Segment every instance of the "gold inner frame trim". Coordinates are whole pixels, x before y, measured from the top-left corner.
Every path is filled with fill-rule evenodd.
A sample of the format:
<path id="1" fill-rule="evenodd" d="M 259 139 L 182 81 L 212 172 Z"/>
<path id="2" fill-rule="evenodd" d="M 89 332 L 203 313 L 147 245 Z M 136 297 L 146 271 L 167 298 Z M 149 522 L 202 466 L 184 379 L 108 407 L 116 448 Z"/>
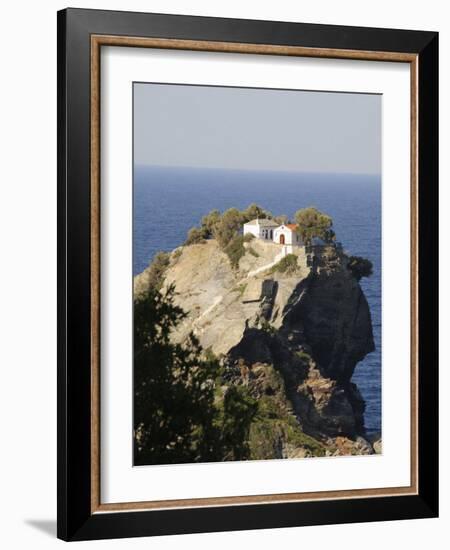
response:
<path id="1" fill-rule="evenodd" d="M 91 35 L 90 100 L 91 126 L 90 130 L 91 238 L 91 440 L 91 513 L 98 513 L 128 511 L 258 504 L 340 499 L 413 495 L 418 494 L 418 254 L 418 55 L 409 53 L 318 48 L 226 42 L 134 37 L 109 35 Z M 410 276 L 411 280 L 411 421 L 410 486 L 381 488 L 240 496 L 111 503 L 101 503 L 100 410 L 100 263 L 100 217 L 101 213 L 100 146 L 100 51 L 102 46 L 134 47 L 230 53 L 364 60 L 409 63 L 410 72 L 411 184 L 410 190 L 411 262 Z"/>

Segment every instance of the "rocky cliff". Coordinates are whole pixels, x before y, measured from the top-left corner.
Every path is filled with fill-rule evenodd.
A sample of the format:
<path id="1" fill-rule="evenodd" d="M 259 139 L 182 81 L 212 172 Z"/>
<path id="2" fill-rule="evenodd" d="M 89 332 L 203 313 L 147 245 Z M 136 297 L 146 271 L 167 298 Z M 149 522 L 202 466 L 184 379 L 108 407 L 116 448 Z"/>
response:
<path id="1" fill-rule="evenodd" d="M 288 249 L 276 244 L 255 239 L 244 244 L 245 251 L 236 268 L 232 267 L 228 257 L 218 246 L 215 240 L 179 248 L 171 253 L 164 275 L 163 288 L 174 284 L 177 293 L 176 302 L 188 315 L 172 337 L 181 343 L 192 330 L 204 349 L 220 358 L 224 368 L 223 385 L 245 385 L 259 402 L 260 412 L 250 431 L 251 458 L 275 458 L 374 453 L 373 446 L 365 439 L 364 418 L 364 402 L 358 388 L 351 380 L 355 367 L 374 347 L 369 306 L 358 282 L 348 267 L 348 258 L 340 249 L 332 246 Z M 148 286 L 149 270 L 134 278 L 135 294 L 139 295 Z"/>

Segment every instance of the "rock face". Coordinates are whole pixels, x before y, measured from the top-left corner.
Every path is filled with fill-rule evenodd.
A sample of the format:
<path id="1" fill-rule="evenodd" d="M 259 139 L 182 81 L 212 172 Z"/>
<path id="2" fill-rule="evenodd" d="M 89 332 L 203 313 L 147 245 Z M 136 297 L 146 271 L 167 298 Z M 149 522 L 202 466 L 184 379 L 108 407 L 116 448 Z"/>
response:
<path id="1" fill-rule="evenodd" d="M 295 334 L 301 332 L 303 341 L 307 343 L 322 375 L 344 383 L 351 379 L 356 364 L 374 349 L 370 312 L 366 299 L 358 283 L 347 269 L 343 268 L 331 273 L 324 272 L 310 276 L 295 290 L 284 312 L 283 332 Z"/>
<path id="2" fill-rule="evenodd" d="M 232 269 L 228 258 L 213 240 L 179 249 L 171 254 L 170 263 L 165 275 L 164 286 L 175 285 L 178 303 L 189 315 L 174 335 L 175 340 L 181 341 L 193 330 L 203 347 L 221 358 L 227 384 L 245 384 L 267 409 L 267 416 L 251 428 L 250 441 L 253 458 L 277 458 L 349 454 L 368 454 L 374 452 L 372 445 L 364 439 L 364 402 L 358 388 L 351 380 L 355 367 L 374 347 L 369 307 L 359 284 L 347 267 L 347 256 L 332 246 L 306 251 L 304 247 L 286 251 L 283 246 L 256 240 L 245 244 L 246 253 L 240 260 L 238 269 Z M 294 268 L 283 271 L 279 262 L 287 252 L 293 253 Z M 145 278 L 145 272 L 135 279 L 135 288 L 139 288 Z"/>

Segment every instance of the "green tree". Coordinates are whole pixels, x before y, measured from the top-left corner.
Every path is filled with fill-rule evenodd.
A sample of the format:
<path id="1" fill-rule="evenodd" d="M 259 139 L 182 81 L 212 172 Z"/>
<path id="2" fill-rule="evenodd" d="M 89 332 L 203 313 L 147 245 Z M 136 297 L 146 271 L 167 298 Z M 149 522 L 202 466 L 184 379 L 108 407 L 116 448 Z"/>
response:
<path id="1" fill-rule="evenodd" d="M 211 238 L 213 236 L 215 229 L 221 220 L 221 216 L 220 211 L 216 209 L 211 211 L 206 215 L 202 217 L 201 222 L 200 228 L 196 227 L 191 228 L 188 233 L 187 238 L 184 244 L 187 246 L 193 244 L 203 243 L 207 239 Z"/>
<path id="2" fill-rule="evenodd" d="M 238 234 L 242 227 L 243 221 L 242 213 L 237 208 L 231 208 L 226 210 L 221 217 L 220 222 L 214 227 L 214 236 L 217 240 L 221 248 L 225 248 L 232 238 Z"/>
<path id="3" fill-rule="evenodd" d="M 244 222 L 245 222 L 258 218 L 263 219 L 261 218 L 266 218 L 268 213 L 261 207 L 255 203 L 251 203 L 246 209 L 242 211 L 242 218 Z"/>
<path id="4" fill-rule="evenodd" d="M 289 223 L 289 219 L 287 215 L 283 214 L 274 217 L 274 221 L 280 225 L 284 225 Z"/>
<path id="5" fill-rule="evenodd" d="M 221 370 L 218 360 L 210 353 L 204 353 L 196 337 L 191 333 L 184 344 L 173 343 L 170 338 L 172 332 L 186 317 L 186 313 L 174 303 L 175 288 L 172 284 L 163 294 L 151 288 L 146 295 L 137 299 L 134 305 L 134 460 L 136 465 L 178 463 L 202 461 L 217 461 L 229 457 L 245 458 L 248 434 L 255 404 L 249 395 L 239 393 L 231 406 L 228 399 L 216 399 L 220 392 L 220 378 Z"/>
<path id="6" fill-rule="evenodd" d="M 328 242 L 335 239 L 334 231 L 332 229 L 333 222 L 331 217 L 315 208 L 315 207 L 302 208 L 295 213 L 295 220 L 298 225 L 298 229 L 297 230 L 306 244 L 309 244 L 313 238 L 318 237 Z"/>
<path id="7" fill-rule="evenodd" d="M 219 210 L 215 209 L 211 211 L 206 215 L 201 218 L 201 227 L 204 232 L 206 238 L 210 238 L 213 234 L 215 228 L 220 221 L 221 217 Z"/>

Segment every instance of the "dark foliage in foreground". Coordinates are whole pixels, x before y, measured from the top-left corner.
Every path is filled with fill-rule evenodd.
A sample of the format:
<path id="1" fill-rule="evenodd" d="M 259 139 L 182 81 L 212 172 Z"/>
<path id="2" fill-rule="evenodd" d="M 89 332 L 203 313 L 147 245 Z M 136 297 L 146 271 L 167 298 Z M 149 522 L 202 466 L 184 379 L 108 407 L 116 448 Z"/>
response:
<path id="1" fill-rule="evenodd" d="M 163 294 L 152 288 L 148 294 L 135 302 L 134 317 L 134 459 L 135 465 L 214 461 L 244 459 L 249 457 L 248 432 L 258 405 L 244 388 L 230 388 L 224 393 L 221 389 L 221 369 L 218 361 L 212 354 L 204 353 L 196 337 L 192 333 L 184 344 L 175 344 L 170 341 L 170 334 L 186 316 L 185 312 L 173 303 L 175 290 L 172 285 Z"/>

